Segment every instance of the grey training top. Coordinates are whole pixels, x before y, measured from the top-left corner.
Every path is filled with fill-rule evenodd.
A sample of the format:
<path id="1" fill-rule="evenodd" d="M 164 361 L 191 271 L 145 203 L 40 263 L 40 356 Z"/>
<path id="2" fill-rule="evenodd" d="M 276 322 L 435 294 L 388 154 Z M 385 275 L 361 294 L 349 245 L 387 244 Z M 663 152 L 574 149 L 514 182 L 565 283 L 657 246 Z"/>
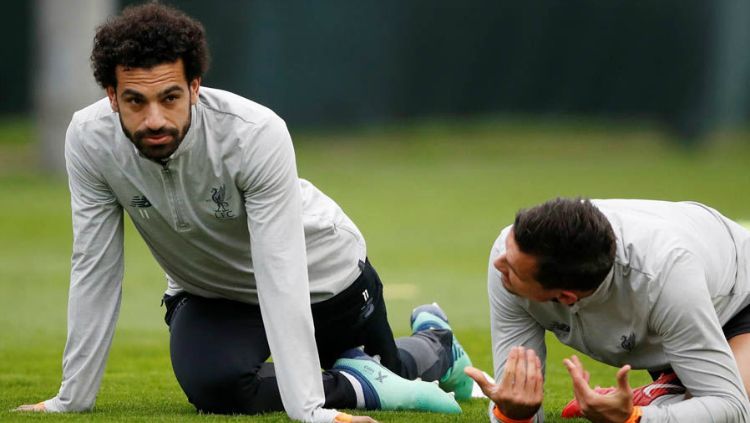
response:
<path id="1" fill-rule="evenodd" d="M 599 200 L 593 202 L 610 221 L 617 239 L 615 264 L 610 274 L 594 293 L 571 306 L 553 302 L 538 303 L 510 294 L 502 285 L 500 272 L 493 267 L 492 262 L 505 251 L 505 243 L 510 227 L 504 229 L 492 248 L 488 276 L 495 378 L 500 381 L 509 349 L 517 344 L 533 348 L 545 363 L 545 331 L 550 331 L 563 343 L 601 362 L 615 366 L 629 364 L 636 369 L 660 370 L 671 366 L 694 398 L 661 408 L 649 406 L 643 408 L 642 423 L 736 423 L 749 421 L 750 405 L 733 356 L 721 328 L 734 315 L 750 303 L 750 232 L 702 204 L 636 200 Z M 541 411 L 536 420 L 544 420 Z"/>
<path id="2" fill-rule="evenodd" d="M 202 87 L 197 105 L 191 107 L 191 127 L 178 149 L 164 166 L 142 157 L 123 133 L 118 117 L 106 98 L 76 113 L 67 131 L 65 151 L 71 196 L 74 239 L 68 313 L 68 336 L 63 361 L 63 380 L 58 396 L 44 403 L 50 411 L 80 411 L 93 407 L 106 362 L 119 309 L 123 274 L 123 209 L 128 213 L 153 255 L 167 274 L 169 295 L 183 291 L 210 298 L 223 298 L 260 305 L 276 370 L 283 404 L 290 418 L 313 422 L 331 422 L 337 412 L 323 409 L 324 397 L 309 303 L 327 299 L 347 288 L 360 274 L 358 262 L 366 257 L 366 245 L 359 231 L 338 205 L 308 182 L 298 179 L 292 142 L 284 122 L 269 109 L 228 92 Z"/>

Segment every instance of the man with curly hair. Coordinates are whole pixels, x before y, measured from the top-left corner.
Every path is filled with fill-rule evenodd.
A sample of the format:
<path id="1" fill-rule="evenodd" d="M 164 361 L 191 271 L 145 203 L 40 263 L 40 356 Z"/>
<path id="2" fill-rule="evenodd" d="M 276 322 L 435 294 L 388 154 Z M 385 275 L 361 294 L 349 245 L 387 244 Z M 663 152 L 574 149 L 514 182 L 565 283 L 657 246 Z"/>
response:
<path id="1" fill-rule="evenodd" d="M 417 308 L 412 316 L 413 336 L 394 341 L 382 295 L 382 284 L 367 258 L 364 237 L 336 203 L 305 180 L 298 179 L 292 143 L 284 122 L 267 108 L 231 93 L 199 86 L 209 58 L 202 25 L 175 9 L 152 3 L 127 9 L 97 29 L 92 56 L 95 79 L 106 91 L 108 97 L 76 113 L 67 131 L 65 152 L 71 195 L 74 238 L 68 317 L 68 337 L 64 355 L 62 385 L 55 398 L 19 410 L 62 412 L 92 409 L 103 374 L 119 310 L 123 272 L 123 211 L 127 212 L 166 275 L 168 287 L 164 296 L 173 370 L 188 399 L 200 411 L 218 413 L 256 413 L 285 410 L 291 418 L 309 422 L 372 422 L 369 417 L 347 415 L 332 408 L 415 409 L 443 412 L 461 412 L 450 391 L 464 399 L 471 394 L 472 381 L 462 371 L 470 362 L 451 332 L 445 315 L 436 304 Z M 380 355 L 380 363 L 369 356 Z"/>

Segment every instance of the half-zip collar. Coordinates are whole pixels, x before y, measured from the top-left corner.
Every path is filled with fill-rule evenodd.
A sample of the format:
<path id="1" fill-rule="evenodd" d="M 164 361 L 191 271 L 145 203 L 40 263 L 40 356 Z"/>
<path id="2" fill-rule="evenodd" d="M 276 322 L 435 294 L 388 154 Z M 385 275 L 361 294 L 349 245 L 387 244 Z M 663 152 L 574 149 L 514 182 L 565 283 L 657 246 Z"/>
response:
<path id="1" fill-rule="evenodd" d="M 614 264 L 607 275 L 597 289 L 589 296 L 579 300 L 571 306 L 571 311 L 576 312 L 580 309 L 584 308 L 587 306 L 601 303 L 609 297 L 612 286 L 612 282 L 614 277 Z"/>

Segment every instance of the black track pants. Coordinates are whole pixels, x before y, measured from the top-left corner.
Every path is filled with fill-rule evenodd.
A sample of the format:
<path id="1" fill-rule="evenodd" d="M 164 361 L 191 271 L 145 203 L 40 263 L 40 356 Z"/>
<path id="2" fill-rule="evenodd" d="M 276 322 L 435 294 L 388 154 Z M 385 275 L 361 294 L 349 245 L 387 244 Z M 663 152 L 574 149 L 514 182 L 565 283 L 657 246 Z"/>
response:
<path id="1" fill-rule="evenodd" d="M 188 294 L 180 294 L 164 298 L 168 309 L 165 318 L 170 327 L 170 349 L 172 364 L 177 380 L 191 403 L 200 411 L 216 413 L 243 413 L 252 414 L 273 411 L 284 411 L 277 385 L 273 364 L 265 362 L 271 356 L 259 307 L 226 299 L 209 299 Z M 368 262 L 359 264 L 363 272 L 351 286 L 331 299 L 312 306 L 320 362 L 324 369 L 330 369 L 343 351 L 363 345 L 367 354 L 380 356 L 382 364 L 395 373 L 409 379 L 420 377 L 425 380 L 437 380 L 452 364 L 451 350 L 452 334 L 448 330 L 427 331 L 394 341 L 382 295 L 382 284 L 376 272 Z M 327 370 L 322 373 L 326 408 L 356 408 L 356 395 L 348 380 L 336 370 Z"/>

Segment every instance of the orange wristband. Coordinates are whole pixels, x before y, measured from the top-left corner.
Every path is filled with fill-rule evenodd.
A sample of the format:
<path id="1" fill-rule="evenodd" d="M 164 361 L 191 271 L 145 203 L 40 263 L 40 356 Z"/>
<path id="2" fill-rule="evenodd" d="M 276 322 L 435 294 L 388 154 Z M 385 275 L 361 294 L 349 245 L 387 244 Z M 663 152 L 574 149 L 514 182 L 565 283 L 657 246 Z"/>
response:
<path id="1" fill-rule="evenodd" d="M 493 410 L 494 416 L 499 420 L 504 423 L 530 423 L 534 420 L 534 416 L 526 419 L 515 419 L 505 416 L 500 410 L 496 403 Z M 625 423 L 631 423 L 629 421 Z"/>
<path id="2" fill-rule="evenodd" d="M 642 411 L 640 406 L 633 406 L 633 409 L 630 416 L 628 418 L 624 423 L 638 423 L 640 420 L 641 415 L 642 417 Z"/>
<path id="3" fill-rule="evenodd" d="M 334 423 L 352 423 L 353 419 L 352 415 L 345 413 L 338 413 L 334 419 Z"/>

